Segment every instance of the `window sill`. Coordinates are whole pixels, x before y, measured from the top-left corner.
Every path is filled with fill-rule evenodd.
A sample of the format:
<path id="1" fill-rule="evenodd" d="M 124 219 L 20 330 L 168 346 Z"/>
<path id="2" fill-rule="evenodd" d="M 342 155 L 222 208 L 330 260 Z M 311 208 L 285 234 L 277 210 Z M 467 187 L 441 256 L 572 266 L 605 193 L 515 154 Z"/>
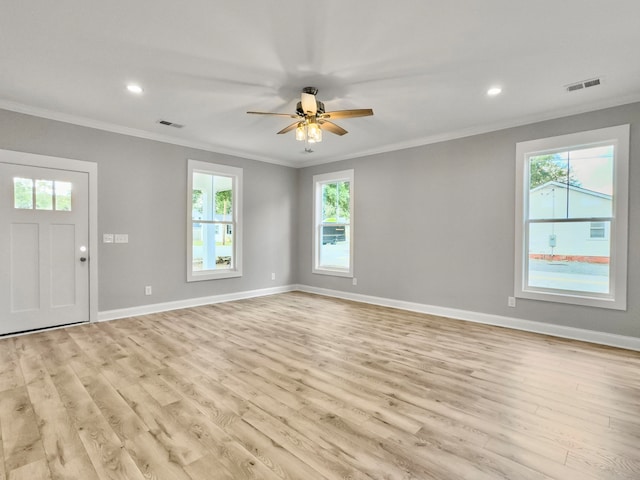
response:
<path id="1" fill-rule="evenodd" d="M 187 282 L 192 282 L 221 279 L 242 277 L 242 272 L 240 271 L 234 270 L 232 271 L 208 272 L 196 273 L 192 273 L 188 274 Z"/>
<path id="2" fill-rule="evenodd" d="M 316 268 L 312 270 L 312 274 L 317 274 L 324 275 L 344 277 L 353 278 L 353 272 L 343 270 L 324 268 Z"/>
<path id="3" fill-rule="evenodd" d="M 602 308 L 627 311 L 626 301 L 617 300 L 609 296 L 601 296 L 591 295 L 587 292 L 582 293 L 578 292 L 551 292 L 536 290 L 523 290 L 514 293 L 516 298 L 535 300 L 567 304 Z"/>

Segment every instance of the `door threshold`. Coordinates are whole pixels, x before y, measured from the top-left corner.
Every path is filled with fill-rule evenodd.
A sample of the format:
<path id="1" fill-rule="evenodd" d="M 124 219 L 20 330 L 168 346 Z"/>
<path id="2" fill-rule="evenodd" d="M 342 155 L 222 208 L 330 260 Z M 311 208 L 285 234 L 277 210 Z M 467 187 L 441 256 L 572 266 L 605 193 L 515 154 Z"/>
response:
<path id="1" fill-rule="evenodd" d="M 74 322 L 66 324 L 59 325 L 39 328 L 21 331 L 17 332 L 13 332 L 2 334 L 0 334 L 0 340 L 2 339 L 20 336 L 31 334 L 51 331 L 90 323 L 87 319 L 86 321 Z"/>

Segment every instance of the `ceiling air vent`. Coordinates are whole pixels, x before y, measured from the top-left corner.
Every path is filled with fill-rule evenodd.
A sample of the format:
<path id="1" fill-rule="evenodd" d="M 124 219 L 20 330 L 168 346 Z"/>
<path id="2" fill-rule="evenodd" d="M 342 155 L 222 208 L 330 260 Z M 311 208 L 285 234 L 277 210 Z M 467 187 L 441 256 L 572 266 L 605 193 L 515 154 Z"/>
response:
<path id="1" fill-rule="evenodd" d="M 166 126 L 170 126 L 176 128 L 183 128 L 184 126 L 184 125 L 168 121 L 164 120 L 158 120 L 157 124 L 158 123 Z"/>
<path id="2" fill-rule="evenodd" d="M 599 78 L 595 78 L 593 79 L 586 80 L 564 86 L 567 92 L 571 92 L 600 85 L 602 80 Z"/>

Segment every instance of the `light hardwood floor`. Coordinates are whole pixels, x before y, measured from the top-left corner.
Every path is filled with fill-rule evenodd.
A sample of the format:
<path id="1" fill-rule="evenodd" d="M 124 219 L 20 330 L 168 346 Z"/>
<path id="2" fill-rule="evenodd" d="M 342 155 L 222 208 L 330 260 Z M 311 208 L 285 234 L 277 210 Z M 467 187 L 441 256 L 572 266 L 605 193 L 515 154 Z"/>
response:
<path id="1" fill-rule="evenodd" d="M 640 353 L 293 292 L 278 295 L 0 339 L 0 479 L 127 479 L 207 480 L 216 479 L 523 479 L 638 480 L 640 476 Z"/>

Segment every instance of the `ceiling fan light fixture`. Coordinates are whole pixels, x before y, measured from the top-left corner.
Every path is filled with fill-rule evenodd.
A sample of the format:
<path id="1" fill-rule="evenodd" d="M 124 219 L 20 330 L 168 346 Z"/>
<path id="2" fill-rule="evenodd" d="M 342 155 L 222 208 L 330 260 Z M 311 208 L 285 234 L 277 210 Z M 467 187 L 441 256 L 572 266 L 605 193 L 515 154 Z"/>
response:
<path id="1" fill-rule="evenodd" d="M 322 141 L 322 131 L 317 123 L 313 122 L 309 122 L 307 129 L 307 134 L 309 142 L 314 143 L 318 143 Z"/>
<path id="2" fill-rule="evenodd" d="M 345 119 L 359 117 L 369 116 L 373 115 L 373 109 L 355 109 L 341 110 L 326 112 L 323 102 L 317 100 L 316 95 L 318 91 L 316 87 L 304 87 L 301 93 L 301 99 L 296 105 L 296 112 L 293 114 L 270 112 L 248 111 L 247 114 L 270 115 L 294 118 L 294 122 L 277 132 L 277 134 L 285 134 L 295 129 L 295 137 L 297 141 L 304 141 L 305 145 L 321 142 L 323 136 L 322 127 L 330 133 L 340 136 L 348 133 L 345 129 L 334 123 L 333 120 Z M 306 145 L 304 151 L 310 151 Z"/>

